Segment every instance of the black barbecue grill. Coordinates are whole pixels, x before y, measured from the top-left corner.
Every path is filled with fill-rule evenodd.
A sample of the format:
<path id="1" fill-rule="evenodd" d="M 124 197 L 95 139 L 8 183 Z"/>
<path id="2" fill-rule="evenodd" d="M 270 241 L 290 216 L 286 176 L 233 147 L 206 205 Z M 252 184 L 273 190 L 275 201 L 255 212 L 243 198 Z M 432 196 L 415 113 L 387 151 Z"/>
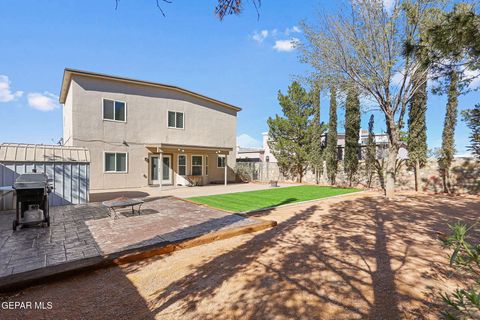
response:
<path id="1" fill-rule="evenodd" d="M 16 220 L 13 221 L 13 230 L 15 231 L 18 226 L 27 226 L 40 224 L 43 226 L 50 226 L 49 207 L 48 196 L 52 189 L 48 182 L 48 178 L 46 174 L 42 173 L 30 173 L 20 175 L 16 180 L 13 187 L 16 192 Z M 37 216 L 37 219 L 32 219 L 31 216 Z"/>

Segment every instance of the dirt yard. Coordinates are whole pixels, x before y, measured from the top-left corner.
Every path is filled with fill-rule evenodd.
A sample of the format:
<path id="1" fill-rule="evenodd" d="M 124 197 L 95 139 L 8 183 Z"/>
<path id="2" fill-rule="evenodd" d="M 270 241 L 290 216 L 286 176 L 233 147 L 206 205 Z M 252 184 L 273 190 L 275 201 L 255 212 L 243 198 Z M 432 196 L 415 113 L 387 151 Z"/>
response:
<path id="1" fill-rule="evenodd" d="M 278 209 L 257 216 L 278 221 L 278 226 L 265 231 L 216 242 L 130 265 L 103 270 L 28 289 L 11 296 L 1 298 L 2 302 L 13 301 L 52 302 L 52 310 L 0 311 L 1 319 L 214 319 L 438 319 L 439 302 L 438 292 L 455 288 L 456 284 L 450 275 L 445 251 L 441 248 L 437 235 L 448 231 L 448 224 L 460 219 L 468 223 L 477 219 L 480 212 L 480 197 L 450 197 L 439 195 L 401 195 L 394 201 L 388 201 L 379 196 L 359 194 Z"/>

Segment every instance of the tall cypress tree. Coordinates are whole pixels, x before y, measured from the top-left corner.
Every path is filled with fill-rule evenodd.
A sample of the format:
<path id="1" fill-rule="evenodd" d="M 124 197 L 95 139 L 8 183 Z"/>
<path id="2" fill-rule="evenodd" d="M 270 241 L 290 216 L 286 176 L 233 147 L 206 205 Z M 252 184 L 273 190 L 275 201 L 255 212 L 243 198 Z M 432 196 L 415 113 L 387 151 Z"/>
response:
<path id="1" fill-rule="evenodd" d="M 470 143 L 471 143 L 468 147 L 469 150 L 472 151 L 473 155 L 479 159 L 480 159 L 480 104 L 476 104 L 473 109 L 464 110 L 463 114 L 464 120 L 467 124 L 471 131 L 470 138 Z"/>
<path id="2" fill-rule="evenodd" d="M 423 70 L 421 70 L 413 76 L 412 82 L 413 86 L 418 88 L 411 100 L 409 108 L 408 131 L 407 146 L 410 165 L 414 168 L 415 182 L 415 190 L 419 191 L 420 169 L 425 163 L 427 159 L 426 112 L 427 106 L 427 73 Z"/>
<path id="3" fill-rule="evenodd" d="M 454 157 L 455 149 L 454 135 L 457 118 L 458 96 L 459 95 L 458 88 L 458 76 L 455 71 L 451 71 L 449 77 L 450 84 L 449 85 L 447 107 L 442 137 L 442 145 L 440 153 L 439 162 L 440 171 L 442 176 L 444 188 L 444 192 L 451 193 L 450 168 Z"/>
<path id="4" fill-rule="evenodd" d="M 311 94 L 312 94 L 313 114 L 312 122 L 310 127 L 312 131 L 311 136 L 311 144 L 309 158 L 310 166 L 315 170 L 316 183 L 319 184 L 319 177 L 323 169 L 322 145 L 322 141 L 323 127 L 320 121 L 320 87 L 317 82 L 313 87 Z"/>
<path id="5" fill-rule="evenodd" d="M 345 109 L 345 147 L 344 170 L 348 178 L 350 187 L 352 184 L 353 178 L 358 170 L 359 133 L 360 129 L 360 104 L 358 94 L 356 89 L 350 88 L 347 93 Z"/>
<path id="6" fill-rule="evenodd" d="M 328 127 L 327 144 L 325 152 L 327 175 L 329 180 L 332 185 L 335 184 L 336 177 L 338 164 L 337 139 L 337 110 L 336 95 L 336 91 L 335 87 L 331 87 L 330 92 L 330 97 L 329 120 Z"/>
<path id="7" fill-rule="evenodd" d="M 374 116 L 373 113 L 370 117 L 368 125 L 368 136 L 366 148 L 365 161 L 365 171 L 367 178 L 367 185 L 370 189 L 375 170 L 376 154 L 376 148 L 374 130 Z"/>

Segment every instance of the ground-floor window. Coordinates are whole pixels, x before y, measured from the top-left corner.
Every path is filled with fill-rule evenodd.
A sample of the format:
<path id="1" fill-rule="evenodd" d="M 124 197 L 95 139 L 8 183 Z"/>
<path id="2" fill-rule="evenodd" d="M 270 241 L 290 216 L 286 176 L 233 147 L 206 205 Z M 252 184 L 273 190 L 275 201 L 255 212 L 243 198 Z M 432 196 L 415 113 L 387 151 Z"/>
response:
<path id="1" fill-rule="evenodd" d="M 205 174 L 208 175 L 208 168 L 209 162 L 208 155 L 206 155 L 205 158 L 205 163 L 206 161 L 205 168 Z"/>
<path id="2" fill-rule="evenodd" d="M 226 156 L 224 155 L 218 155 L 217 158 L 217 167 L 220 168 L 224 168 L 225 166 L 225 162 Z"/>
<path id="3" fill-rule="evenodd" d="M 191 164 L 192 174 L 194 176 L 201 176 L 202 174 L 203 161 L 203 157 L 201 156 L 192 156 L 192 166 Z"/>
<path id="4" fill-rule="evenodd" d="M 184 176 L 186 175 L 187 161 L 186 156 L 184 155 L 179 155 L 178 158 L 178 174 L 182 176 Z"/>
<path id="5" fill-rule="evenodd" d="M 123 153 L 105 152 L 105 172 L 127 172 L 127 153 Z"/>

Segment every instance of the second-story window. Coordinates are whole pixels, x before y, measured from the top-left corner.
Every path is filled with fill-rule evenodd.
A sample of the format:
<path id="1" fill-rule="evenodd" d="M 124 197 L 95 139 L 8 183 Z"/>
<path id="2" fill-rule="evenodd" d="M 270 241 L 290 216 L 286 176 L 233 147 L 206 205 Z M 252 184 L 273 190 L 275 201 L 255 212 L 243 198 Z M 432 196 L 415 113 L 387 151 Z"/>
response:
<path id="1" fill-rule="evenodd" d="M 103 119 L 105 120 L 109 120 L 125 122 L 126 120 L 126 106 L 125 102 L 106 99 L 103 99 Z"/>
<path id="2" fill-rule="evenodd" d="M 174 128 L 183 129 L 184 127 L 184 114 L 185 113 L 181 112 L 168 111 L 168 127 L 170 128 Z"/>

